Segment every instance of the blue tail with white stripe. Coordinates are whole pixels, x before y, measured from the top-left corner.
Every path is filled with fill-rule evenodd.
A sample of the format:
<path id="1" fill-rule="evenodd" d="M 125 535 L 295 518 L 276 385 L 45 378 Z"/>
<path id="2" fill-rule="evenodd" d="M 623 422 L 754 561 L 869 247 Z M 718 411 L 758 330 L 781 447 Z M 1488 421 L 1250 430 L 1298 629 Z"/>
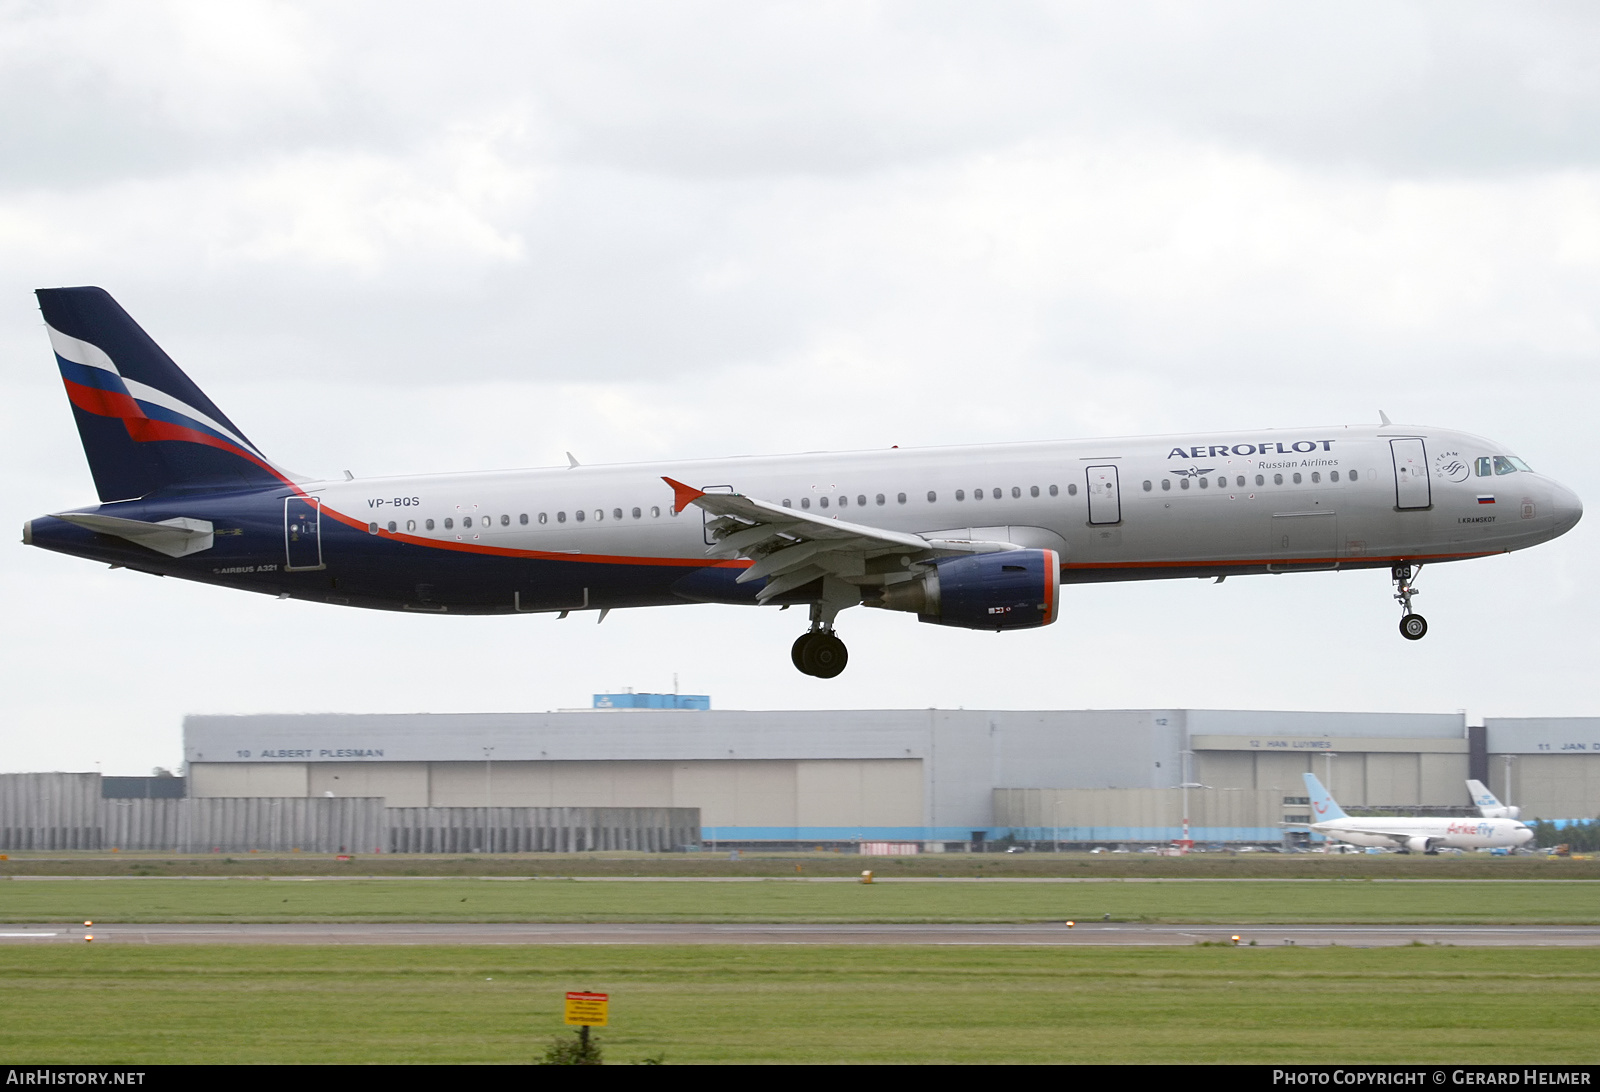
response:
<path id="1" fill-rule="evenodd" d="M 106 502 L 153 496 L 259 488 L 284 484 L 290 477 L 271 463 L 105 291 L 95 286 L 36 290 L 37 295 L 99 497 Z"/>

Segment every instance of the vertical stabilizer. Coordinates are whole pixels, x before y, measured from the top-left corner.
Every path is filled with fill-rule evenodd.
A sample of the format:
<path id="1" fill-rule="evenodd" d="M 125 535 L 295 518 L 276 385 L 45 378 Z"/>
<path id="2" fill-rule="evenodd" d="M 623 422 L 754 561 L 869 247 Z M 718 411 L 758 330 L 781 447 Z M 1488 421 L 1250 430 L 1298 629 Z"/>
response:
<path id="1" fill-rule="evenodd" d="M 113 501 L 164 493 L 209 492 L 278 485 L 287 480 L 104 290 L 94 287 L 43 289 L 36 292 L 100 500 Z"/>
<path id="2" fill-rule="evenodd" d="M 1329 820 L 1347 818 L 1346 814 L 1318 779 L 1311 772 L 1303 775 L 1312 808 L 1312 824 Z"/>

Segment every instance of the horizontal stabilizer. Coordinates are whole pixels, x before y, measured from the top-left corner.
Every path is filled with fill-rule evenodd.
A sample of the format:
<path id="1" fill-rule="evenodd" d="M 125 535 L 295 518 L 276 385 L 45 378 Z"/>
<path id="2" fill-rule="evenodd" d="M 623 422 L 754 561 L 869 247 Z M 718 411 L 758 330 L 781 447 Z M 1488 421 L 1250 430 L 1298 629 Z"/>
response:
<path id="1" fill-rule="evenodd" d="M 155 522 L 150 522 L 95 514 L 73 513 L 58 513 L 52 517 L 98 533 L 119 537 L 170 557 L 182 557 L 211 548 L 213 544 L 213 524 L 208 521 L 181 517 Z"/>

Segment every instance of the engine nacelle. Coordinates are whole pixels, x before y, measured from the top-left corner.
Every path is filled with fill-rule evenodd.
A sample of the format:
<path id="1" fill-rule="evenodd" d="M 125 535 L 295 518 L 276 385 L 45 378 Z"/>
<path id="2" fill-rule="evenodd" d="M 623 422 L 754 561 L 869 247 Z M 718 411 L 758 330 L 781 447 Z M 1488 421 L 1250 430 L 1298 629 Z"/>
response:
<path id="1" fill-rule="evenodd" d="M 930 563 L 933 567 L 913 579 L 886 587 L 879 602 L 887 609 L 914 611 L 922 622 L 966 628 L 1002 630 L 1040 627 L 1054 622 L 1057 616 L 1060 573 L 1059 554 L 1052 549 L 1007 551 L 942 558 Z"/>
<path id="2" fill-rule="evenodd" d="M 1436 853 L 1439 839 L 1422 836 L 1413 836 L 1406 839 L 1406 849 L 1411 852 Z"/>

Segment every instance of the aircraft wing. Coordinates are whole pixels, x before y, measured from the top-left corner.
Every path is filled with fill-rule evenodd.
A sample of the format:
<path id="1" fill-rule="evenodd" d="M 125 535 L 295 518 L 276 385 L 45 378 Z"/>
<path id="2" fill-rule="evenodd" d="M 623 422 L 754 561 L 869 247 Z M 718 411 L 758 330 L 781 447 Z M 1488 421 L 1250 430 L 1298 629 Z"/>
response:
<path id="1" fill-rule="evenodd" d="M 692 504 L 714 517 L 705 524 L 713 542 L 706 553 L 713 558 L 743 557 L 754 563 L 737 578 L 740 584 L 764 578 L 767 582 L 756 597 L 762 603 L 827 575 L 849 580 L 867 575 L 868 562 L 897 555 L 906 560 L 877 572 L 904 570 L 916 561 L 954 554 L 999 552 L 1021 548 L 1011 543 L 930 538 L 826 517 L 735 493 L 708 493 L 666 477 L 662 479 L 674 489 L 676 507 L 681 511 Z"/>

